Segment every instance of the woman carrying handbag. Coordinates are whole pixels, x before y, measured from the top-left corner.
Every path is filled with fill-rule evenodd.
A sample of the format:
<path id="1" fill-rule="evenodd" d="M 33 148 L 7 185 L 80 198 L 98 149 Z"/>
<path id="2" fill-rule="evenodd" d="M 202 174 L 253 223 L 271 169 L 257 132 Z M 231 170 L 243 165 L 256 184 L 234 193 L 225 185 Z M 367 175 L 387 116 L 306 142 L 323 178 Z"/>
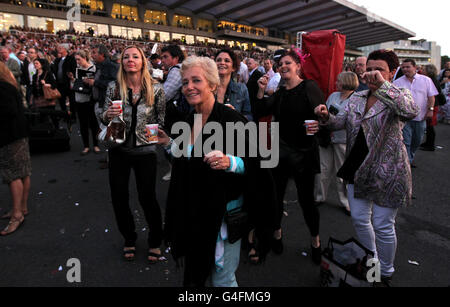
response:
<path id="1" fill-rule="evenodd" d="M 89 60 L 89 55 L 87 51 L 78 51 L 75 55 L 75 59 L 77 63 L 77 67 L 75 76 L 70 74 L 71 83 L 71 87 L 75 94 L 76 110 L 77 110 L 80 126 L 80 130 L 83 142 L 84 148 L 80 155 L 84 156 L 90 152 L 89 139 L 89 129 L 91 130 L 92 140 L 93 138 L 94 152 L 98 155 L 101 151 L 98 145 L 97 135 L 99 128 L 94 109 L 94 103 L 92 100 L 92 88 L 87 81 L 94 78 L 96 70 L 95 65 L 91 64 Z"/>

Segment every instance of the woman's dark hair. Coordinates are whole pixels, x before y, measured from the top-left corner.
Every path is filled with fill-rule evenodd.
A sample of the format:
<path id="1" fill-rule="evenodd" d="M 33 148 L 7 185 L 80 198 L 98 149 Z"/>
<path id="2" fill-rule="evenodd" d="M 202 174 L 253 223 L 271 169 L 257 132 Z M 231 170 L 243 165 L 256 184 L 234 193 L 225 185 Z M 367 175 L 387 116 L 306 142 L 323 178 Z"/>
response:
<path id="1" fill-rule="evenodd" d="M 161 53 L 167 52 L 173 57 L 178 57 L 178 63 L 182 63 L 184 61 L 185 57 L 183 52 L 179 46 L 177 45 L 170 45 L 162 48 Z"/>
<path id="2" fill-rule="evenodd" d="M 216 53 L 216 54 L 214 59 L 216 60 L 218 56 L 222 53 L 225 53 L 229 55 L 233 63 L 233 65 L 232 66 L 235 71 L 239 71 L 240 61 L 239 61 L 237 56 L 236 55 L 232 50 L 228 49 L 223 49 Z"/>
<path id="3" fill-rule="evenodd" d="M 285 53 L 285 54 L 280 57 L 280 61 L 283 57 L 289 56 L 298 64 L 302 63 L 301 62 L 301 60 L 298 54 L 293 50 L 290 50 Z"/>
<path id="4" fill-rule="evenodd" d="M 45 59 L 39 59 L 41 58 L 34 60 L 37 61 L 41 64 L 43 72 L 48 72 L 50 71 L 50 67 L 49 62 Z"/>
<path id="5" fill-rule="evenodd" d="M 382 60 L 386 62 L 389 68 L 390 72 L 395 71 L 396 71 L 400 64 L 399 60 L 397 56 L 393 51 L 385 50 L 381 49 L 383 50 L 377 50 L 369 54 L 367 61 L 372 60 Z"/>

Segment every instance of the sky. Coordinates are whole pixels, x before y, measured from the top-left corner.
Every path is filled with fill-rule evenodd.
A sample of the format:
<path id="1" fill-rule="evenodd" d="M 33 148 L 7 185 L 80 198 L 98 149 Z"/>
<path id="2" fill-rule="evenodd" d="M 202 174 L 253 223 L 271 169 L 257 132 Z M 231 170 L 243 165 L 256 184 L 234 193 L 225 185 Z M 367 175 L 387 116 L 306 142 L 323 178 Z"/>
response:
<path id="1" fill-rule="evenodd" d="M 416 39 L 425 39 L 428 41 L 436 41 L 441 47 L 441 56 L 446 55 L 450 56 L 450 1 L 446 0 L 349 0 L 357 5 L 366 7 L 371 12 L 416 33 Z"/>

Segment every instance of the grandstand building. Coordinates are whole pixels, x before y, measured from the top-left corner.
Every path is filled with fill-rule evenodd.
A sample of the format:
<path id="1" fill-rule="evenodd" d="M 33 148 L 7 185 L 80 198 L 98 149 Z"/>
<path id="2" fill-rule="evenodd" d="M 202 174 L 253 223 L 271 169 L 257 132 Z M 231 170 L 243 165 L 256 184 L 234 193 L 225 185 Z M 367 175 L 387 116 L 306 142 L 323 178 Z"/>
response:
<path id="1" fill-rule="evenodd" d="M 295 44 L 297 31 L 309 32 L 324 29 L 337 29 L 346 35 L 349 52 L 363 46 L 412 37 L 416 34 L 372 13 L 346 0 L 159 0 L 155 1 L 137 0 L 78 0 L 81 5 L 81 16 L 79 20 L 68 20 L 69 3 L 76 2 L 65 0 L 0 0 L 0 31 L 8 31 L 11 26 L 37 28 L 53 33 L 63 30 L 73 29 L 78 32 L 87 32 L 96 36 L 118 36 L 130 39 L 142 38 L 147 40 L 164 42 L 174 40 L 180 40 L 188 44 L 199 42 L 208 42 L 228 45 L 245 49 L 256 47 L 272 49 Z"/>

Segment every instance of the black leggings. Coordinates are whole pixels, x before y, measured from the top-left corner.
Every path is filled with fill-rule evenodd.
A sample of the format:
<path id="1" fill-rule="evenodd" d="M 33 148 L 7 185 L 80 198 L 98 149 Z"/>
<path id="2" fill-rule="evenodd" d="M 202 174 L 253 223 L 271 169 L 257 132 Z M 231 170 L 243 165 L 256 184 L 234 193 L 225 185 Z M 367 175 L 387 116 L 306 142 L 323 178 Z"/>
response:
<path id="1" fill-rule="evenodd" d="M 277 195 L 277 220 L 276 229 L 281 229 L 281 223 L 284 209 L 283 205 L 284 197 L 289 178 L 293 177 L 297 188 L 298 200 L 303 212 L 305 221 L 309 229 L 311 236 L 315 237 L 319 235 L 320 217 L 319 211 L 314 201 L 314 186 L 315 174 L 310 171 L 305 171 L 301 172 L 296 170 L 292 170 L 285 167 L 281 163 L 273 170 L 273 174 L 275 182 Z"/>
<path id="2" fill-rule="evenodd" d="M 134 246 L 137 239 L 134 220 L 129 204 L 129 180 L 131 169 L 134 170 L 138 194 L 139 201 L 144 213 L 149 230 L 148 239 L 149 248 L 159 248 L 162 242 L 162 220 L 161 211 L 156 199 L 156 190 L 155 192 L 157 160 L 156 154 L 132 155 L 114 149 L 109 151 L 109 177 L 112 201 L 116 219 L 119 230 L 125 240 L 125 246 L 130 247 Z"/>
<path id="3" fill-rule="evenodd" d="M 83 140 L 84 148 L 89 148 L 89 129 L 91 129 L 91 133 L 93 141 L 93 146 L 98 146 L 97 133 L 98 133 L 99 127 L 95 114 L 94 109 L 94 104 L 90 102 L 83 103 L 77 103 L 77 111 L 79 119 L 80 125 L 80 132 Z"/>

